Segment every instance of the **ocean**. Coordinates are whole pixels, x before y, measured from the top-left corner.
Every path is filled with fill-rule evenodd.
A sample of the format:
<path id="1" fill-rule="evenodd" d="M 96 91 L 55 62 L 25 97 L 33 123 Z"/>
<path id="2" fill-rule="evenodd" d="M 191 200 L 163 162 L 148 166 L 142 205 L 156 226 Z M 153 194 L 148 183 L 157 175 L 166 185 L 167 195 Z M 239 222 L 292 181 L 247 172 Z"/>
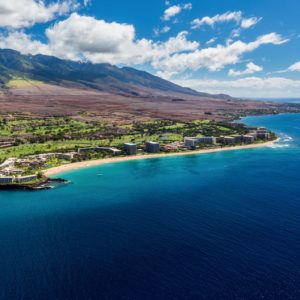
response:
<path id="1" fill-rule="evenodd" d="M 71 180 L 72 184 L 48 191 L 34 192 L 0 192 L 0 299 L 8 300 L 101 299 L 262 299 L 300 299 L 300 114 L 283 115 L 248 117 L 243 120 L 248 124 L 265 126 L 277 132 L 281 139 L 279 143 L 271 147 L 197 155 L 159 158 L 111 164 L 79 170 L 63 174 L 64 178 Z"/>

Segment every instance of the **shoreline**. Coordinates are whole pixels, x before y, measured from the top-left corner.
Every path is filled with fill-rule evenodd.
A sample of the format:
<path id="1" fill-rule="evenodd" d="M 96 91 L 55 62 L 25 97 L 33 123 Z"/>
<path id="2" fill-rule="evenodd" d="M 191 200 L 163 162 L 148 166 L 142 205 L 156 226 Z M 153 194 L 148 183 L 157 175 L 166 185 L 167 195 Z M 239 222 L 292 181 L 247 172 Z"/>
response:
<path id="1" fill-rule="evenodd" d="M 188 155 L 196 155 L 214 153 L 228 151 L 240 150 L 257 148 L 270 146 L 279 141 L 281 139 L 277 138 L 276 140 L 262 143 L 238 146 L 218 148 L 211 149 L 190 151 L 184 152 L 167 153 L 161 154 L 157 153 L 157 154 L 147 154 L 131 156 L 119 157 L 114 157 L 95 160 L 85 161 L 67 164 L 56 167 L 51 168 L 43 171 L 43 174 L 48 177 L 70 171 L 106 164 L 122 162 L 129 161 L 140 160 L 153 158 L 168 157 Z"/>

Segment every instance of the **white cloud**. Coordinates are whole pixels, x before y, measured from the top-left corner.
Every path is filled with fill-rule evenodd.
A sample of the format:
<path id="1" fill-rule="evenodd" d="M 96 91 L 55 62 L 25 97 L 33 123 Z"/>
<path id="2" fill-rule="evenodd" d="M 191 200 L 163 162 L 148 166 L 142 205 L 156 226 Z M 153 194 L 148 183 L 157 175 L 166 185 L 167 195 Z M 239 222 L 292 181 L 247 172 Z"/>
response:
<path id="1" fill-rule="evenodd" d="M 68 19 L 58 22 L 53 27 L 46 29 L 46 35 L 49 40 L 49 45 L 53 52 L 60 57 L 75 59 L 83 54 L 89 59 L 93 60 L 93 58 L 101 55 L 109 61 L 111 57 L 118 55 L 122 56 L 126 53 L 125 49 L 130 52 L 135 36 L 135 31 L 134 26 L 126 24 L 122 24 L 114 22 L 108 23 L 102 20 L 97 20 L 93 17 L 81 16 L 74 12 Z"/>
<path id="2" fill-rule="evenodd" d="M 169 32 L 171 29 L 169 26 L 164 26 L 163 28 L 159 29 L 160 28 L 155 28 L 154 31 L 154 35 L 157 36 L 158 36 L 165 33 Z"/>
<path id="3" fill-rule="evenodd" d="M 229 11 L 223 14 L 218 14 L 212 17 L 206 16 L 200 19 L 198 18 L 193 20 L 191 24 L 192 24 L 192 28 L 194 29 L 202 27 L 203 25 L 207 25 L 213 27 L 216 23 L 220 23 L 229 22 L 233 21 L 237 23 L 240 23 L 242 18 L 242 13 L 241 11 L 231 12 Z"/>
<path id="4" fill-rule="evenodd" d="M 252 17 L 253 18 L 248 18 L 242 19 L 241 24 L 241 28 L 246 29 L 247 29 L 255 25 L 262 20 L 262 18 Z"/>
<path id="5" fill-rule="evenodd" d="M 163 58 L 176 53 L 180 53 L 184 51 L 194 51 L 199 47 L 199 43 L 187 39 L 187 32 L 180 32 L 177 36 L 169 38 L 166 42 L 155 42 L 145 39 L 136 39 L 135 29 L 133 25 L 114 23 L 109 23 L 102 20 L 97 20 L 92 17 L 81 16 L 74 12 L 69 18 L 56 24 L 52 27 L 46 30 L 46 35 L 49 40 L 49 47 L 54 55 L 65 58 L 72 59 L 77 59 L 83 56 L 87 59 L 95 63 L 106 62 L 114 64 L 141 64 Z"/>
<path id="6" fill-rule="evenodd" d="M 133 25 L 116 23 L 116 22 L 109 23 L 102 20 L 97 20 L 92 17 L 81 16 L 74 12 L 70 17 L 65 20 L 59 22 L 46 30 L 47 44 L 33 39 L 33 37 L 22 32 L 10 32 L 6 35 L 0 35 L 0 47 L 16 49 L 24 54 L 35 54 L 39 53 L 51 55 L 66 59 L 75 60 L 85 59 L 95 63 L 130 64 L 137 65 L 155 61 L 166 58 L 175 54 L 194 51 L 200 47 L 199 43 L 195 41 L 189 41 L 187 38 L 188 32 L 181 32 L 176 36 L 170 38 L 164 42 L 155 42 L 151 40 L 143 39 L 136 39 L 135 29 Z"/>
<path id="7" fill-rule="evenodd" d="M 257 65 L 252 62 L 250 62 L 246 65 L 246 69 L 242 71 L 237 71 L 233 69 L 230 69 L 228 73 L 229 76 L 236 76 L 247 75 L 262 71 L 263 69 L 263 68 Z"/>
<path id="8" fill-rule="evenodd" d="M 234 32 L 234 36 L 238 36 L 240 32 L 241 29 L 247 29 L 255 25 L 259 22 L 260 22 L 262 18 L 253 17 L 249 18 L 245 18 L 243 17 L 243 13 L 240 11 L 229 11 L 223 14 L 218 14 L 212 17 L 206 16 L 202 18 L 198 18 L 194 19 L 191 23 L 192 27 L 192 29 L 196 29 L 206 25 L 212 27 L 214 27 L 215 24 L 220 23 L 224 23 L 233 22 L 240 26 L 240 28 L 235 30 Z"/>
<path id="9" fill-rule="evenodd" d="M 224 46 L 219 44 L 215 47 L 210 47 L 202 49 L 197 49 L 194 51 L 187 53 L 176 53 L 173 55 L 153 62 L 154 68 L 162 70 L 166 72 L 170 71 L 179 73 L 188 70 L 197 70 L 203 68 L 205 68 L 211 71 L 216 71 L 220 70 L 226 66 L 236 64 L 244 54 L 255 50 L 265 44 L 270 44 L 279 45 L 288 41 L 284 39 L 278 34 L 276 33 L 271 33 L 258 37 L 255 41 L 247 43 L 241 41 L 237 41 Z"/>
<path id="10" fill-rule="evenodd" d="M 272 33 L 261 36 L 252 42 L 246 43 L 242 41 L 229 42 L 225 45 L 218 45 L 214 47 L 201 48 L 199 42 L 188 39 L 188 32 L 183 31 L 163 42 L 150 40 L 145 38 L 137 39 L 135 29 L 133 25 L 113 22 L 109 23 L 102 20 L 98 20 L 93 17 L 81 16 L 76 13 L 74 13 L 66 19 L 58 22 L 46 30 L 47 44 L 37 40 L 21 31 L 14 32 L 10 32 L 6 35 L 0 35 L 0 47 L 15 49 L 25 54 L 35 54 L 39 53 L 56 56 L 64 59 L 77 60 L 87 60 L 93 63 L 107 63 L 116 64 L 139 65 L 147 63 L 151 65 L 155 72 L 163 72 L 164 77 L 182 73 L 189 70 L 207 69 L 211 71 L 216 71 L 220 70 L 226 66 L 238 63 L 244 54 L 251 52 L 265 44 L 279 45 L 287 41 L 282 38 L 278 33 Z"/>
<path id="11" fill-rule="evenodd" d="M 54 19 L 58 16 L 65 15 L 71 11 L 78 9 L 79 5 L 77 1 L 73 0 L 67 0 L 55 2 L 50 4 L 46 5 L 44 0 L 15 0 L 11 1 L 5 0 L 0 0 L 0 27 L 13 28 L 22 28 L 29 27 L 37 23 L 44 23 Z"/>
<path id="12" fill-rule="evenodd" d="M 291 65 L 291 66 L 284 70 L 276 72 L 277 73 L 282 73 L 291 72 L 295 72 L 300 71 L 300 62 L 297 62 Z"/>
<path id="13" fill-rule="evenodd" d="M 268 98 L 277 98 L 282 97 L 286 98 L 291 97 L 299 97 L 300 93 L 300 80 L 295 80 L 289 79 L 282 77 L 267 77 L 263 78 L 257 77 L 247 77 L 242 79 L 232 80 L 194 79 L 180 80 L 174 81 L 175 83 L 195 89 L 204 92 L 217 94 L 222 93 L 226 93 L 236 97 L 240 97 L 257 98 L 261 97 Z"/>
<path id="14" fill-rule="evenodd" d="M 206 42 L 206 45 L 209 45 L 214 43 L 217 39 L 216 38 L 212 38 Z"/>
<path id="15" fill-rule="evenodd" d="M 164 11 L 164 15 L 163 15 L 162 19 L 166 21 L 170 20 L 170 19 L 179 14 L 184 10 L 191 10 L 192 8 L 192 4 L 190 3 L 185 3 L 187 4 L 178 5 L 174 5 L 168 8 Z"/>
<path id="16" fill-rule="evenodd" d="M 51 55 L 52 53 L 49 48 L 48 45 L 44 44 L 39 41 L 35 40 L 32 40 L 32 37 L 22 32 L 12 32 L 7 35 L 0 35 L 0 48 L 14 49 L 24 54 L 38 54 Z"/>
<path id="17" fill-rule="evenodd" d="M 295 63 L 288 68 L 288 70 L 293 72 L 296 71 L 300 71 L 300 62 L 297 62 Z"/>

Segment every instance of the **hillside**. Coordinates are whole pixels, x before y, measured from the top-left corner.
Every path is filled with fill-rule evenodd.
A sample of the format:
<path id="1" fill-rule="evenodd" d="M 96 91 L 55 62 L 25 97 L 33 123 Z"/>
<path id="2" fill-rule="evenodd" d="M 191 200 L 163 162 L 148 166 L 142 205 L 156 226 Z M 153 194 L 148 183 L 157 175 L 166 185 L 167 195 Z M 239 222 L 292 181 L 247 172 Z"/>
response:
<path id="1" fill-rule="evenodd" d="M 8 49 L 0 49 L 0 104 L 2 113 L 29 113 L 33 115 L 82 115 L 118 122 L 123 122 L 127 120 L 161 118 L 178 119 L 182 120 L 208 118 L 213 119 L 227 119 L 237 115 L 248 113 L 269 113 L 294 110 L 286 105 L 255 101 L 242 101 L 226 95 L 213 95 L 198 92 L 188 88 L 182 87 L 146 72 L 127 67 L 120 68 L 109 64 L 97 64 L 85 63 L 63 60 L 53 57 L 41 55 L 23 55 L 16 51 Z"/>
<path id="2" fill-rule="evenodd" d="M 182 87 L 146 72 L 127 67 L 120 68 L 109 64 L 99 64 L 83 63 L 64 60 L 49 56 L 41 55 L 23 55 L 16 51 L 8 49 L 0 49 L 0 83 L 5 86 L 12 80 L 16 78 L 24 78 L 50 84 L 68 87 L 87 88 L 93 89 L 105 92 L 122 93 L 137 96 L 143 96 L 151 94 L 168 93 L 178 93 L 186 95 L 201 96 L 209 96 L 208 94 L 200 93 L 190 89 Z"/>

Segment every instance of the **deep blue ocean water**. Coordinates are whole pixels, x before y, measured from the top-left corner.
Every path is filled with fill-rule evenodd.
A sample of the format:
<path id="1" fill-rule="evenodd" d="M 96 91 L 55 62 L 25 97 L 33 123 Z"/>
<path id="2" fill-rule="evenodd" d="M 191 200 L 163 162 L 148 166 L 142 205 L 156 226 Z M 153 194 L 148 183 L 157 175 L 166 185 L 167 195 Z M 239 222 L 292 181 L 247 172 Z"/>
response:
<path id="1" fill-rule="evenodd" d="M 0 299 L 52 300 L 57 299 L 239 299 L 300 299 L 300 114 L 271 116 L 249 117 L 244 120 L 249 124 L 267 126 L 281 135 L 281 142 L 272 147 L 199 155 L 162 158 L 105 165 L 63 174 L 74 184 L 49 191 L 37 192 L 0 192 Z"/>

